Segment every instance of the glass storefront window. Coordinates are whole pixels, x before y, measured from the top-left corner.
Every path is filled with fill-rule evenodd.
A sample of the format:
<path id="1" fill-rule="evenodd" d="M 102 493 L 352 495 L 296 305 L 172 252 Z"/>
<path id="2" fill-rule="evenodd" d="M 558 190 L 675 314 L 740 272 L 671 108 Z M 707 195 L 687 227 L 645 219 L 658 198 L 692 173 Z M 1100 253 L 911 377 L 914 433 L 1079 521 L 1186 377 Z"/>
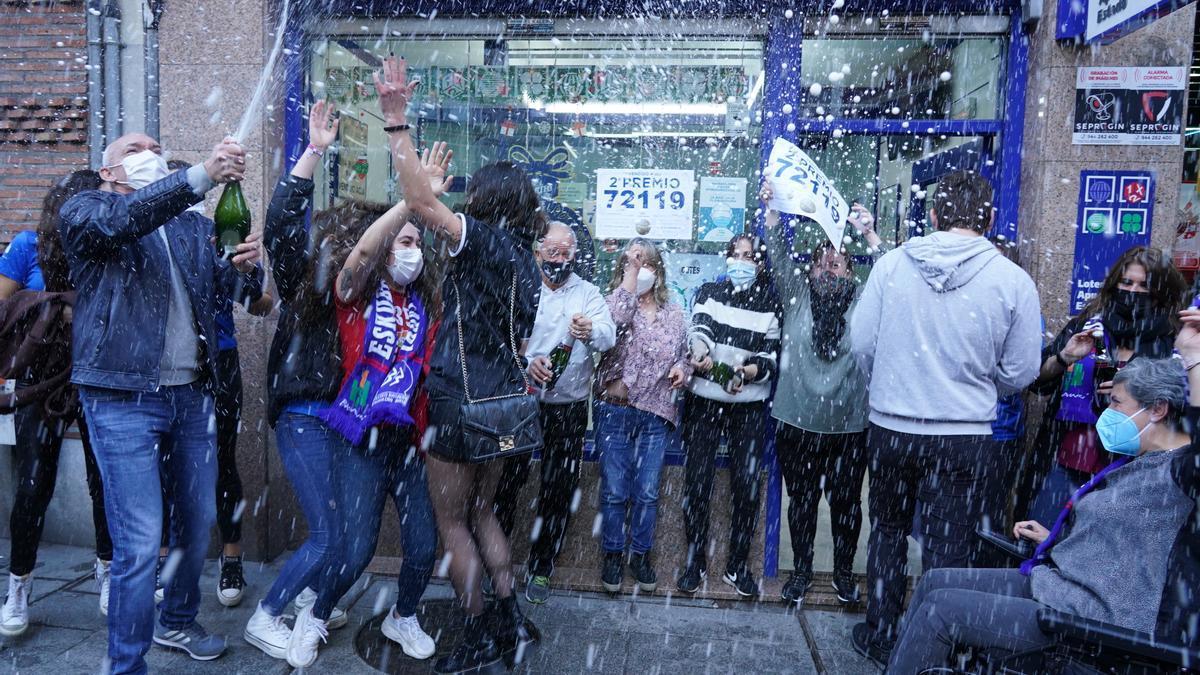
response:
<path id="1" fill-rule="evenodd" d="M 750 112 L 762 98 L 763 44 L 761 36 L 690 36 L 674 32 L 630 38 L 560 35 L 526 39 L 455 38 L 455 20 L 418 39 L 359 42 L 350 37 L 329 36 L 313 45 L 309 81 L 313 97 L 332 97 L 342 112 L 342 135 L 338 156 L 316 197 L 320 205 L 339 197 L 390 203 L 397 195 L 370 75 L 387 53 L 404 54 L 412 74 L 423 81 L 414 109 L 419 142 L 448 141 L 455 152 L 454 174 L 464 176 L 488 162 L 507 159 L 522 165 L 540 190 L 549 217 L 596 232 L 596 170 L 638 168 L 692 172 L 696 182 L 696 201 L 709 178 L 743 178 L 741 219 L 749 222 L 755 207 L 755 180 L 761 131 Z M 694 229 L 690 237 L 671 240 L 667 246 L 679 256 L 720 252 L 724 244 L 697 240 Z M 608 265 L 621 241 L 596 239 L 598 281 L 607 281 Z M 450 194 L 448 204 L 462 196 Z"/>
<path id="2" fill-rule="evenodd" d="M 809 90 L 801 117 L 815 119 L 831 115 L 838 118 L 933 119 L 973 120 L 999 118 L 1000 84 L 1003 73 L 1005 39 L 998 36 L 950 38 L 896 37 L 874 36 L 806 39 L 803 44 L 801 72 L 804 83 L 820 85 L 819 93 Z"/>

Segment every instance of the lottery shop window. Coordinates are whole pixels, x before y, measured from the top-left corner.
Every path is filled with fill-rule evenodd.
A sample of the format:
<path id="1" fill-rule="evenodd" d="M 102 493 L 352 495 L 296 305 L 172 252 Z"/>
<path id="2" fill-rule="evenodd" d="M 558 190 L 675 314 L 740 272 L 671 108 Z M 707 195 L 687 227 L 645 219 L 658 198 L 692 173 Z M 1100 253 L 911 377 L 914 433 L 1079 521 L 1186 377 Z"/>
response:
<path id="1" fill-rule="evenodd" d="M 549 217 L 586 229 L 596 250 L 598 280 L 606 281 L 615 251 L 641 229 L 679 257 L 679 268 L 714 267 L 724 244 L 714 240 L 742 228 L 755 209 L 754 173 L 760 160 L 758 111 L 762 101 L 764 27 L 734 21 L 716 36 L 710 23 L 689 32 L 688 25 L 640 26 L 636 35 L 601 35 L 598 22 L 560 22 L 557 34 L 500 41 L 476 22 L 424 22 L 434 34 L 405 33 L 405 39 L 364 41 L 353 35 L 330 35 L 311 44 L 308 88 L 313 98 L 330 97 L 343 115 L 340 148 L 319 183 L 317 204 L 329 204 L 342 197 L 391 203 L 398 196 L 370 75 L 387 53 L 402 54 L 423 84 L 413 107 L 417 138 L 422 144 L 445 139 L 455 151 L 455 175 L 463 176 L 491 161 L 510 160 L 523 166 L 540 193 Z M 622 188 L 613 196 L 598 190 L 601 174 L 649 187 Z M 446 202 L 454 206 L 463 195 L 450 193 Z M 613 206 L 636 214 L 618 213 L 615 219 Z"/>

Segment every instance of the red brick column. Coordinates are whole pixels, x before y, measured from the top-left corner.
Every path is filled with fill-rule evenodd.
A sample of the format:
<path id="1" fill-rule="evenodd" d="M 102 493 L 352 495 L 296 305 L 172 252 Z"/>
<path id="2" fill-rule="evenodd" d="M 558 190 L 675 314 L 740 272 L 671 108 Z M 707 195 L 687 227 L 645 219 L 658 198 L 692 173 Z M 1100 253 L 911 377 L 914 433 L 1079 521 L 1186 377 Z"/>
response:
<path id="1" fill-rule="evenodd" d="M 19 231 L 36 227 L 43 197 L 48 187 L 70 171 L 88 167 L 87 129 L 88 125 L 85 10 L 83 0 L 0 0 L 0 243 L 7 243 Z"/>

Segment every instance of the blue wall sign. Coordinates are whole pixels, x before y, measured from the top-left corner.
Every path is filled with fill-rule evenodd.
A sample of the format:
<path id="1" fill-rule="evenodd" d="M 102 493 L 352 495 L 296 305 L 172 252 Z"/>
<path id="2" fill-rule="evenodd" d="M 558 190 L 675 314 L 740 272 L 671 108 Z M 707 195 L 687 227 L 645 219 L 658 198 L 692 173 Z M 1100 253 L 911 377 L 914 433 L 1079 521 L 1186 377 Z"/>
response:
<path id="1" fill-rule="evenodd" d="M 1077 315 L 1098 292 L 1109 268 L 1121 254 L 1133 246 L 1149 246 L 1150 241 L 1156 174 L 1152 171 L 1081 171 L 1075 238 L 1075 246 L 1070 314 Z"/>
<path id="2" fill-rule="evenodd" d="M 1056 19 L 1056 39 L 1075 39 L 1082 38 L 1087 42 L 1109 43 L 1142 27 L 1186 4 L 1192 0 L 1058 0 Z"/>

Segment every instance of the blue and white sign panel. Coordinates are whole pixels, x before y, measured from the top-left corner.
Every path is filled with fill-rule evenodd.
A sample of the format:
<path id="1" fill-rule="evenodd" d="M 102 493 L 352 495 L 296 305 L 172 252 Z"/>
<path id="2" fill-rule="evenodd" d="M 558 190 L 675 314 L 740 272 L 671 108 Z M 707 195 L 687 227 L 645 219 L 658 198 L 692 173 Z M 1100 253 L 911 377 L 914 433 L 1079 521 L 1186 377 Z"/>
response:
<path id="1" fill-rule="evenodd" d="M 1096 296 L 1110 267 L 1122 253 L 1132 247 L 1149 245 L 1150 241 L 1156 175 L 1151 171 L 1081 171 L 1075 239 L 1074 264 L 1072 278 L 1071 315 L 1077 315 L 1090 300 Z"/>
<path id="2" fill-rule="evenodd" d="M 1058 0 L 1056 39 L 1070 39 L 1084 37 L 1087 42 L 1098 41 L 1107 42 L 1129 33 L 1151 22 L 1159 15 L 1186 4 L 1188 0 Z"/>
<path id="3" fill-rule="evenodd" d="M 601 239 L 627 239 L 642 236 L 658 240 L 692 240 L 694 221 L 695 174 L 689 170 L 630 169 L 597 169 L 595 236 Z"/>

